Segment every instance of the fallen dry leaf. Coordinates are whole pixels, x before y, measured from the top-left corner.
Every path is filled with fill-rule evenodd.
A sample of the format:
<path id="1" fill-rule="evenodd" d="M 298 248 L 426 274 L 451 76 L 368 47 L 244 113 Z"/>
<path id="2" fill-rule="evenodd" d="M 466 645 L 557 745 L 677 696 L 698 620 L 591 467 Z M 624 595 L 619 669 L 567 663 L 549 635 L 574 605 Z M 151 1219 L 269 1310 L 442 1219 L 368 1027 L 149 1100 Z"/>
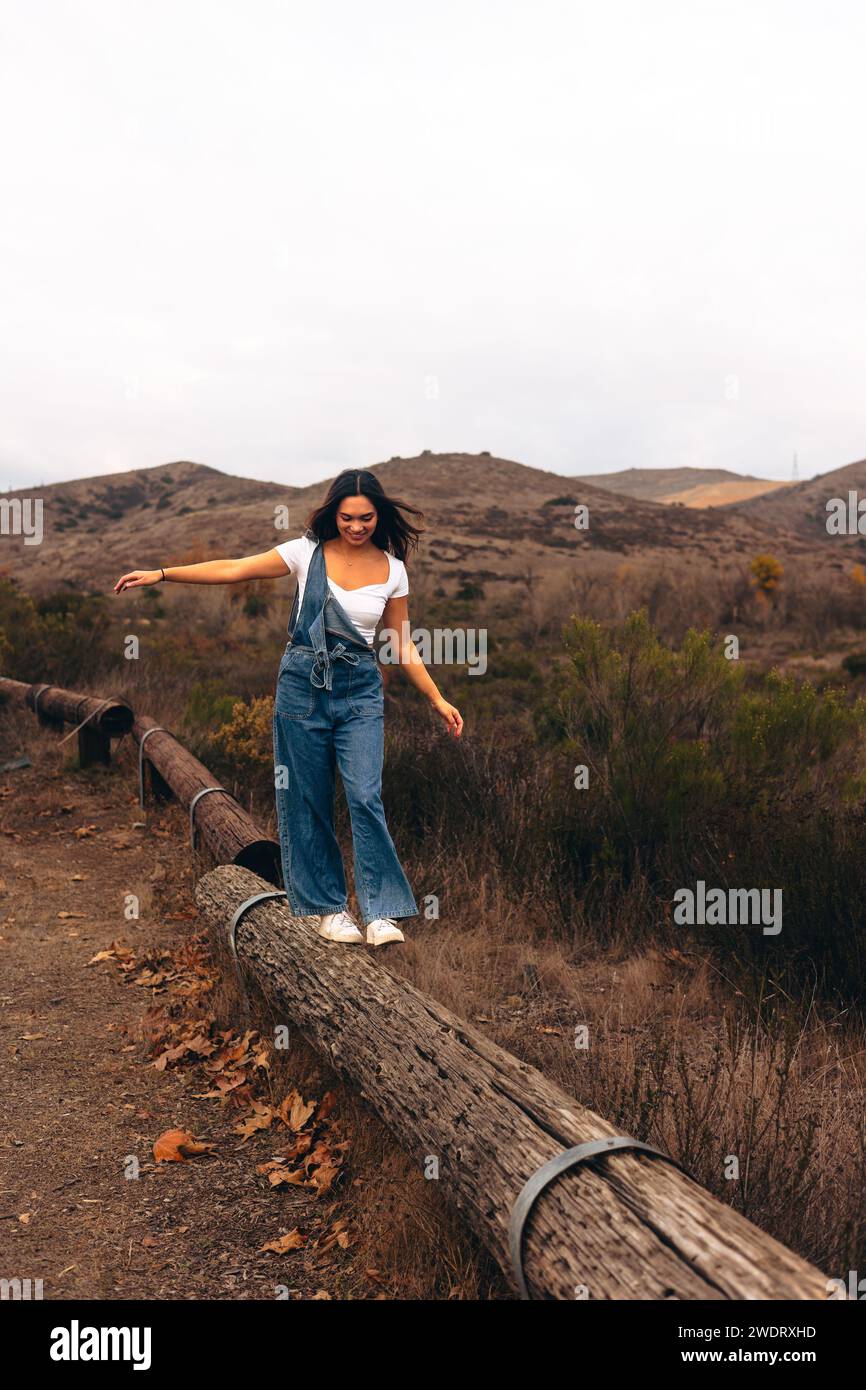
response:
<path id="1" fill-rule="evenodd" d="M 134 952 L 129 948 L 125 947 L 117 942 L 112 942 L 110 947 L 99 952 L 87 962 L 88 967 L 105 960 L 116 960 L 122 963 L 134 960 Z"/>
<path id="2" fill-rule="evenodd" d="M 318 1249 L 325 1250 L 331 1248 L 335 1243 L 344 1249 L 350 1248 L 351 1240 L 346 1221 L 342 1219 L 334 1222 L 327 1234 L 318 1243 Z"/>
<path id="3" fill-rule="evenodd" d="M 305 1102 L 297 1090 L 292 1089 L 284 1099 L 277 1112 L 278 1117 L 290 1128 L 297 1132 L 305 1126 L 316 1109 L 316 1102 Z"/>
<path id="4" fill-rule="evenodd" d="M 169 1062 L 178 1060 L 187 1053 L 186 1043 L 180 1043 L 173 1047 L 165 1049 L 154 1061 L 152 1064 L 154 1068 L 161 1071 L 165 1070 Z"/>
<path id="5" fill-rule="evenodd" d="M 339 1164 L 323 1164 L 311 1173 L 311 1182 L 316 1191 L 317 1197 L 328 1193 L 341 1170 Z"/>
<path id="6" fill-rule="evenodd" d="M 260 1247 L 260 1252 L 270 1251 L 279 1254 L 286 1253 L 291 1250 L 301 1248 L 307 1243 L 308 1237 L 300 1233 L 299 1228 L 295 1228 L 291 1231 Z"/>
<path id="7" fill-rule="evenodd" d="M 255 1101 L 253 1114 L 233 1127 L 234 1132 L 243 1136 L 243 1142 L 251 1138 L 254 1133 L 270 1127 L 274 1117 L 274 1112 L 272 1107 Z"/>
<path id="8" fill-rule="evenodd" d="M 182 1161 L 209 1152 L 213 1152 L 214 1148 L 213 1144 L 199 1143 L 186 1131 L 176 1129 L 164 1132 L 155 1142 L 153 1146 L 153 1154 L 156 1162 L 169 1161 Z"/>
<path id="9" fill-rule="evenodd" d="M 337 1104 L 337 1095 L 332 1091 L 328 1091 L 318 1104 L 316 1115 L 316 1119 L 318 1124 L 328 1117 Z"/>
<path id="10" fill-rule="evenodd" d="M 299 1135 L 288 1144 L 281 1152 L 281 1161 L 288 1162 L 293 1160 L 309 1152 L 312 1145 L 312 1135 L 308 1133 Z"/>
<path id="11" fill-rule="evenodd" d="M 268 1173 L 269 1183 L 274 1187 L 282 1185 L 292 1185 L 310 1189 L 315 1185 L 311 1182 L 306 1180 L 303 1170 L 290 1170 L 278 1165 Z"/>

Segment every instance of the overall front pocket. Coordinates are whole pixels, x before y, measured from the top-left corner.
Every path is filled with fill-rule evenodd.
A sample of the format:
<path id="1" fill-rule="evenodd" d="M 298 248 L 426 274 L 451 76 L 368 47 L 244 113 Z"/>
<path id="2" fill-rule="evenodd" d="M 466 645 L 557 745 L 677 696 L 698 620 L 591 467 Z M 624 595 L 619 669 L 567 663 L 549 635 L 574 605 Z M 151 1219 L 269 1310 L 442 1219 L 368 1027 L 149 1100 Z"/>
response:
<path id="1" fill-rule="evenodd" d="M 384 711 L 384 687 L 381 673 L 377 664 L 365 662 L 352 670 L 350 674 L 350 681 L 346 699 L 347 706 L 352 714 L 369 717 L 381 716 Z"/>
<path id="2" fill-rule="evenodd" d="M 288 653 L 280 669 L 277 681 L 274 712 L 284 718 L 300 720 L 310 718 L 313 712 L 315 691 L 310 679 L 310 663 L 298 658 L 297 654 Z"/>

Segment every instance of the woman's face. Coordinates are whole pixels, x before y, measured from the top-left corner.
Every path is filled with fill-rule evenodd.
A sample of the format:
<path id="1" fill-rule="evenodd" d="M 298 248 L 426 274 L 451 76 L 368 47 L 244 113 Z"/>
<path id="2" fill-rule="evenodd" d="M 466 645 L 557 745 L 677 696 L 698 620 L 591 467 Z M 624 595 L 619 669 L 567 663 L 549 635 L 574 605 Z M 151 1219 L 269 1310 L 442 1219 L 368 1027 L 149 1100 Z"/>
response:
<path id="1" fill-rule="evenodd" d="M 360 546 L 372 537 L 377 523 L 377 513 L 371 501 L 365 496 L 344 497 L 338 504 L 335 516 L 336 524 L 341 538 L 349 545 Z"/>

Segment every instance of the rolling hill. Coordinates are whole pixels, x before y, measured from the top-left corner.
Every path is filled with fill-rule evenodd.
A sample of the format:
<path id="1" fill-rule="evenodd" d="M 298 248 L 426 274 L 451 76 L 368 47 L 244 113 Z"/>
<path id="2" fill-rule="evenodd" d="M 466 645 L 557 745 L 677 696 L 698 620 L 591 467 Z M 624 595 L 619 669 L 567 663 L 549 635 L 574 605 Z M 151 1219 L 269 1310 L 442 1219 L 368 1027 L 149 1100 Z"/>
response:
<path id="1" fill-rule="evenodd" d="M 845 537 L 828 550 L 826 533 L 813 523 L 828 480 L 816 480 L 730 506 L 705 509 L 672 506 L 601 486 L 597 479 L 573 479 L 488 454 L 428 454 L 394 459 L 372 466 L 387 491 L 423 509 L 427 534 L 412 567 L 429 572 L 435 584 L 485 583 L 489 596 L 505 595 L 534 575 L 608 574 L 625 559 L 653 570 L 674 557 L 701 573 L 708 567 L 740 563 L 767 548 L 784 557 L 813 554 L 823 564 L 838 565 L 850 543 Z M 309 509 L 323 497 L 328 479 L 302 488 L 232 476 L 196 462 L 181 461 L 131 472 L 100 476 L 7 494 L 4 500 L 39 495 L 44 505 L 44 543 L 28 547 L 18 535 L 0 534 L 0 568 L 38 595 L 65 587 L 107 592 L 121 573 L 131 569 L 258 552 L 302 531 Z M 701 470 L 651 470 L 666 473 L 666 486 L 679 485 Z M 576 530 L 573 510 L 578 502 L 590 507 L 590 529 Z M 866 486 L 866 462 L 826 477 L 844 480 L 858 472 Z M 275 529 L 276 510 L 288 508 L 288 530 Z M 607 484 L 621 475 L 603 475 Z"/>
<path id="2" fill-rule="evenodd" d="M 847 498 L 849 491 L 856 491 L 860 497 L 866 498 L 866 460 L 861 460 L 799 483 L 788 485 L 783 491 L 772 496 L 764 496 L 738 502 L 727 510 L 765 526 L 778 525 L 799 538 L 823 545 L 827 543 L 838 544 L 845 538 L 828 535 L 826 527 L 827 516 L 826 503 L 831 498 Z"/>
<path id="3" fill-rule="evenodd" d="M 734 473 L 728 470 L 680 467 L 667 469 L 649 469 L 633 468 L 605 474 L 586 475 L 576 479 L 623 495 L 670 505 L 677 504 L 694 508 L 723 505 L 772 491 L 786 484 Z"/>

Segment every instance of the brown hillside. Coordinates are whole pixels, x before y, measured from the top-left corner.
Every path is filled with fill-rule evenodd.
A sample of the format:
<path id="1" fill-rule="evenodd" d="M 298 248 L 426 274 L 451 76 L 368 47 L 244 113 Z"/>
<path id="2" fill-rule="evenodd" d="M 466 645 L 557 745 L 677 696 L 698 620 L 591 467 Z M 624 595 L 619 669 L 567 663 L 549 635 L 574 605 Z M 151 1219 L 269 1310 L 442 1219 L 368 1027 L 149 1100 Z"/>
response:
<path id="1" fill-rule="evenodd" d="M 695 508 L 713 507 L 725 505 L 769 493 L 787 485 L 783 483 L 756 479 L 739 478 L 735 480 L 701 484 L 668 495 L 658 500 L 670 505 L 679 505 Z"/>
<path id="2" fill-rule="evenodd" d="M 776 485 L 748 475 L 740 475 L 724 469 L 689 467 L 667 468 L 633 468 L 602 474 L 584 475 L 574 480 L 585 482 L 619 494 L 644 500 L 665 503 L 681 499 L 687 490 L 718 485 L 750 483 L 763 485 L 768 488 Z"/>
<path id="3" fill-rule="evenodd" d="M 747 561 L 768 547 L 783 558 L 812 551 L 806 506 L 815 507 L 805 489 L 826 490 L 826 484 L 804 484 L 756 501 L 710 510 L 664 506 L 509 460 L 455 452 L 393 459 L 373 467 L 387 489 L 424 510 L 427 534 L 415 565 L 431 569 L 436 582 L 485 583 L 490 598 L 533 575 L 572 579 L 575 574 L 606 576 L 627 557 L 630 564 L 654 569 L 672 557 L 702 573 L 715 566 Z M 203 558 L 253 554 L 302 531 L 310 507 L 322 497 L 328 479 L 302 488 L 235 477 L 193 462 L 178 462 L 149 469 L 55 484 L 6 496 L 41 496 L 44 501 L 44 543 L 26 546 L 20 536 L 0 535 L 0 567 L 40 595 L 65 586 L 107 592 L 123 571 Z M 574 504 L 590 506 L 589 531 L 574 528 Z M 275 530 L 275 508 L 289 507 L 289 531 Z M 844 539 L 822 562 L 841 565 Z M 866 485 L 866 466 L 859 466 Z"/>
<path id="4" fill-rule="evenodd" d="M 824 546 L 829 543 L 837 547 L 846 543 L 846 538 L 828 535 L 826 528 L 827 515 L 826 504 L 830 498 L 846 498 L 850 489 L 856 491 L 860 498 L 866 497 L 866 460 L 860 460 L 803 482 L 789 485 L 778 493 L 737 503 L 727 510 L 763 526 L 778 525 L 800 537 Z"/>

